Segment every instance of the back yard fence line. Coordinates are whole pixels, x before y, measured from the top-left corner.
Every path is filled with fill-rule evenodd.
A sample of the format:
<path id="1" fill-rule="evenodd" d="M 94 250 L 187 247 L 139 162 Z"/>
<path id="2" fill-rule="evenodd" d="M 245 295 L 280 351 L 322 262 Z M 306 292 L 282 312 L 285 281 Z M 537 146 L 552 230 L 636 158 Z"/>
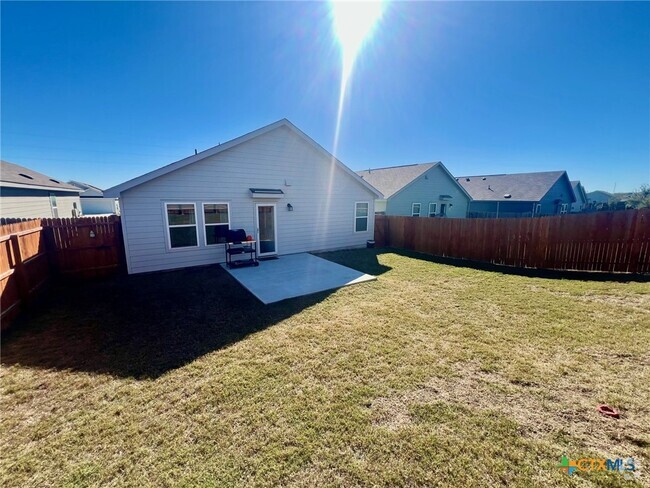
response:
<path id="1" fill-rule="evenodd" d="M 35 292 L 53 275 L 87 278 L 111 274 L 123 269 L 125 260 L 120 220 L 116 215 L 108 217 L 92 217 L 73 219 L 0 219 L 0 317 L 3 331 L 11 320 L 25 304 L 29 302 Z"/>
<path id="2" fill-rule="evenodd" d="M 634 273 L 650 273 L 650 208 L 624 211 L 575 214 L 536 218 L 470 219 L 425 218 L 378 215 L 375 224 L 375 240 L 377 245 L 412 250 L 442 257 L 448 257 L 518 267 L 569 270 Z"/>

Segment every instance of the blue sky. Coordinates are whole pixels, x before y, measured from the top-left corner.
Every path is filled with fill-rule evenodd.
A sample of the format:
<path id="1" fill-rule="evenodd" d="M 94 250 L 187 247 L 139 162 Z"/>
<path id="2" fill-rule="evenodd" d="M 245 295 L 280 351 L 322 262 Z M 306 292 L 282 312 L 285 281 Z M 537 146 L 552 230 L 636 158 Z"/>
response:
<path id="1" fill-rule="evenodd" d="M 341 53 L 335 41 L 327 3 L 2 3 L 1 157 L 60 178 L 83 180 L 105 188 L 285 117 L 329 150 L 333 149 L 341 69 Z M 389 3 L 381 22 L 358 58 L 345 105 L 337 157 L 354 169 L 442 160 L 455 175 L 566 169 L 572 179 L 581 179 L 588 189 L 628 191 L 650 181 L 650 3 L 509 3 Z"/>

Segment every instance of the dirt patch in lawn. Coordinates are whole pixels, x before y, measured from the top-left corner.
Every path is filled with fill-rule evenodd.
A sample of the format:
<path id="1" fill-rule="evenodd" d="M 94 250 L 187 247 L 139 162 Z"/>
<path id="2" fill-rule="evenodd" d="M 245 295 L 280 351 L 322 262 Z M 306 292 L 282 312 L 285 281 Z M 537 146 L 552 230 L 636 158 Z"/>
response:
<path id="1" fill-rule="evenodd" d="M 560 380 L 551 388 L 524 381 L 511 381 L 500 374 L 482 371 L 477 365 L 456 365 L 455 374 L 444 377 L 434 377 L 420 388 L 394 396 L 378 398 L 372 403 L 372 421 L 375 426 L 392 431 L 397 431 L 415 423 L 410 411 L 417 405 L 435 405 L 443 402 L 446 406 L 458 408 L 459 415 L 492 412 L 500 414 L 517 423 L 521 435 L 534 439 L 543 439 L 551 443 L 571 437 L 580 444 L 608 456 L 621 456 L 640 455 L 643 448 L 648 446 L 648 440 L 643 438 L 644 427 L 650 420 L 650 409 L 621 410 L 621 419 L 606 418 L 596 411 L 597 401 L 592 391 L 575 383 L 569 378 Z M 442 421 L 437 428 L 444 431 L 446 426 Z"/>

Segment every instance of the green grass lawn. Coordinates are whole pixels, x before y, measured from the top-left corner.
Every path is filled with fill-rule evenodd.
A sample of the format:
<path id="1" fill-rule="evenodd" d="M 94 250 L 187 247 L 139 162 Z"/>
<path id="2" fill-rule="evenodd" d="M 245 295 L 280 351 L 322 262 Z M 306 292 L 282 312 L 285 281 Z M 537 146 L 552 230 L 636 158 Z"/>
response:
<path id="1" fill-rule="evenodd" d="M 418 256 L 386 250 L 363 250 L 325 254 L 327 258 L 379 276 L 377 281 L 263 307 L 218 266 L 119 278 L 75 286 L 55 286 L 3 338 L 1 379 L 2 395 L 0 482 L 2 486 L 386 486 L 635 486 L 616 473 L 577 473 L 570 477 L 557 468 L 563 453 L 571 458 L 633 456 L 641 472 L 636 485 L 650 485 L 650 284 L 621 283 L 532 278 L 438 264 Z M 604 418 L 595 411 L 598 403 L 607 403 L 623 411 L 620 420 Z"/>

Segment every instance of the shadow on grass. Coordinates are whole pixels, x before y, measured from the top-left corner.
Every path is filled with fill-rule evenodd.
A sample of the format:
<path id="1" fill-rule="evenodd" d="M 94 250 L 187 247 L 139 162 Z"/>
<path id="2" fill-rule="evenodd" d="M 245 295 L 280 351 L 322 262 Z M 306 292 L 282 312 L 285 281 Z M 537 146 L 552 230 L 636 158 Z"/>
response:
<path id="1" fill-rule="evenodd" d="M 337 263 L 367 274 L 378 276 L 392 269 L 379 263 L 377 256 L 387 251 L 384 249 L 354 249 L 352 250 L 344 250 L 321 253 L 311 253 L 317 256 Z"/>
<path id="2" fill-rule="evenodd" d="M 386 247 L 377 250 L 377 254 L 387 253 L 391 253 L 403 256 L 435 263 L 478 270 L 502 273 L 502 274 L 552 279 L 564 279 L 588 281 L 638 282 L 650 282 L 650 275 L 597 272 L 573 271 L 529 268 L 525 268 L 488 263 L 455 258 L 440 257 L 414 251 L 403 249 Z"/>
<path id="3" fill-rule="evenodd" d="M 219 265 L 212 265 L 165 272 L 126 276 L 75 284 L 55 283 L 15 321 L 2 339 L 2 364 L 92 372 L 142 379 L 155 378 L 211 352 L 235 343 L 250 334 L 271 326 L 324 300 L 333 290 L 291 299 L 264 306 Z M 370 273 L 383 272 L 373 251 L 360 250 L 321 254 L 328 259 Z"/>

